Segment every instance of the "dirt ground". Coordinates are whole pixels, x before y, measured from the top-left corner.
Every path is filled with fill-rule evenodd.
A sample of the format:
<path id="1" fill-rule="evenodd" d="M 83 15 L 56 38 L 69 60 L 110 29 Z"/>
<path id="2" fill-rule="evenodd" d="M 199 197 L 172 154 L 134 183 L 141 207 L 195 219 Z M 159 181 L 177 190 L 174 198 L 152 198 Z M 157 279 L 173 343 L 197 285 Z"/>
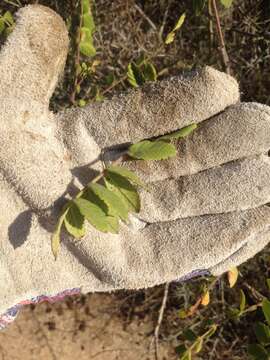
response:
<path id="1" fill-rule="evenodd" d="M 135 317 L 132 322 L 127 324 L 119 316 L 114 298 L 109 295 L 94 294 L 82 297 L 74 297 L 63 302 L 53 305 L 43 303 L 37 306 L 28 306 L 23 309 L 15 322 L 7 329 L 0 333 L 0 355 L 2 360 L 69 360 L 77 358 L 81 360 L 91 359 L 104 360 L 116 360 L 120 359 L 133 360 L 149 360 L 154 359 L 152 341 L 153 324 L 149 316 L 142 319 Z M 176 359 L 175 352 L 169 344 L 160 346 L 160 355 L 162 360 Z"/>
<path id="2" fill-rule="evenodd" d="M 164 286 L 149 290 L 136 292 L 120 292 L 116 294 L 92 294 L 84 296 L 75 296 L 53 305 L 45 303 L 35 306 L 28 306 L 23 309 L 14 323 L 0 333 L 0 360 L 67 360 L 71 359 L 90 360 L 150 360 L 155 359 L 153 348 L 153 335 L 163 297 Z M 219 69 L 223 69 L 214 23 L 206 8 L 200 16 L 195 15 L 191 5 L 194 1 L 188 0 L 95 0 L 94 13 L 97 29 L 94 40 L 97 50 L 96 59 L 100 62 L 94 73 L 82 83 L 80 97 L 93 102 L 96 91 L 108 97 L 131 86 L 126 81 L 127 65 L 142 54 L 151 59 L 158 71 L 158 79 L 204 64 L 212 65 Z M 218 330 L 214 337 L 204 344 L 202 352 L 191 360 L 248 360 L 247 345 L 254 340 L 253 323 L 262 319 L 260 312 L 252 312 L 238 322 L 229 320 L 228 312 L 231 308 L 239 306 L 239 289 L 245 292 L 249 305 L 257 304 L 261 295 L 270 297 L 265 280 L 270 277 L 269 263 L 270 259 L 269 248 L 240 268 L 240 278 L 235 288 L 229 289 L 226 277 L 221 278 L 211 292 L 209 306 L 198 310 L 191 319 L 179 319 L 178 309 L 188 308 L 196 302 L 203 286 L 209 283 L 211 279 L 194 280 L 184 284 L 172 284 L 169 291 L 168 302 L 160 330 L 159 345 L 159 360 L 178 360 L 175 348 L 186 340 L 182 335 L 185 329 L 193 329 L 198 335 L 203 333 L 210 320 L 218 324 Z M 224 30 L 227 49 L 231 62 L 232 73 L 240 82 L 243 101 L 258 101 L 270 105 L 270 11 L 269 0 L 235 0 L 232 9 L 226 10 L 220 6 L 221 23 Z M 78 0 L 0 0 L 0 15 L 8 10 L 14 13 L 21 6 L 32 3 L 41 3 L 54 9 L 68 22 L 76 27 L 77 9 Z M 70 95 L 74 88 L 74 35 L 70 27 L 71 42 L 69 56 L 64 76 L 51 101 L 51 108 L 56 111 L 70 106 Z M 184 10 L 187 16 L 185 24 L 171 45 L 165 46 L 164 39 Z M 113 86 L 106 83 L 106 77 L 113 75 L 115 79 Z M 0 43 L 4 43 L 4 38 L 0 36 Z"/>

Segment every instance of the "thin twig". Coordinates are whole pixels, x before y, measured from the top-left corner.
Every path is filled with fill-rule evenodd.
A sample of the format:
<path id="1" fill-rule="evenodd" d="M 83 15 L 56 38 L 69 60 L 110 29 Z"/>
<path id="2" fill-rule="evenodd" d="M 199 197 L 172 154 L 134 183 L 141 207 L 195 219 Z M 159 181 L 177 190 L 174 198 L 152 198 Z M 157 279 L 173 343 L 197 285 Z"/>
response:
<path id="1" fill-rule="evenodd" d="M 220 44 L 220 50 L 221 54 L 225 69 L 227 74 L 231 74 L 230 62 L 229 57 L 227 52 L 223 34 L 220 21 L 219 15 L 217 7 L 216 0 L 212 0 L 212 3 L 215 16 L 216 22 L 217 31 Z"/>
<path id="2" fill-rule="evenodd" d="M 155 32 L 157 29 L 156 25 L 152 22 L 152 21 L 145 13 L 137 4 L 134 4 L 134 7 L 141 15 L 149 24 L 153 29 Z"/>
<path id="3" fill-rule="evenodd" d="M 162 303 L 159 311 L 159 315 L 157 324 L 155 328 L 154 336 L 155 346 L 155 360 L 158 360 L 159 358 L 158 346 L 159 344 L 159 333 L 161 324 L 163 319 L 164 313 L 166 307 L 168 295 L 168 292 L 170 283 L 169 282 L 165 284 L 164 293 Z"/>

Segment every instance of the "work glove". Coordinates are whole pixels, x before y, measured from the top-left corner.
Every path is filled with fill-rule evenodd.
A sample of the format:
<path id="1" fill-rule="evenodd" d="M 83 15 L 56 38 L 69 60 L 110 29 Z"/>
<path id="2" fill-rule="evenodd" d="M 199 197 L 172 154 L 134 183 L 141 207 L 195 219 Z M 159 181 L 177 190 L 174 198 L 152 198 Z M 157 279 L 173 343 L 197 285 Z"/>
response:
<path id="1" fill-rule="evenodd" d="M 0 313 L 17 303 L 41 295 L 55 295 L 67 289 L 80 288 L 82 293 L 126 289 L 141 289 L 207 272 L 216 276 L 242 263 L 262 249 L 269 241 L 270 208 L 266 205 L 270 200 L 270 164 L 267 152 L 270 146 L 270 108 L 256 103 L 240 103 L 238 84 L 233 78 L 210 67 L 151 84 L 85 107 L 68 109 L 56 115 L 48 110 L 49 101 L 64 66 L 68 49 L 68 37 L 65 25 L 61 18 L 51 10 L 39 5 L 30 5 L 18 11 L 15 30 L 9 37 L 0 54 L 0 239 L 1 243 L 0 262 Z M 131 217 L 130 224 L 121 224 L 119 234 L 102 233 L 87 224 L 87 234 L 78 241 L 63 231 L 61 248 L 56 262 L 51 251 L 51 238 L 62 207 L 72 197 L 101 170 L 100 154 L 109 159 L 114 157 L 125 145 L 169 133 L 196 122 L 199 126 L 192 134 L 177 143 L 178 157 L 162 161 L 125 161 L 124 165 L 135 171 L 148 185 L 148 191 L 141 190 L 141 212 Z"/>

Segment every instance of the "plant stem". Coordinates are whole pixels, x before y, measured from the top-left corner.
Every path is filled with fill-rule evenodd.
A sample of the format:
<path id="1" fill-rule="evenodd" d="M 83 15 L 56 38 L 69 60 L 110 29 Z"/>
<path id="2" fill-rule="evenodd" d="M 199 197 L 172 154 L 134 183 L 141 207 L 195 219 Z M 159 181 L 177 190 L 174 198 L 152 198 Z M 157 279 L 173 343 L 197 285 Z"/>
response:
<path id="1" fill-rule="evenodd" d="M 227 52 L 224 38 L 221 26 L 220 19 L 217 7 L 216 0 L 212 0 L 212 3 L 215 16 L 216 22 L 217 31 L 220 44 L 220 50 L 221 54 L 225 69 L 227 74 L 231 74 L 230 60 Z"/>

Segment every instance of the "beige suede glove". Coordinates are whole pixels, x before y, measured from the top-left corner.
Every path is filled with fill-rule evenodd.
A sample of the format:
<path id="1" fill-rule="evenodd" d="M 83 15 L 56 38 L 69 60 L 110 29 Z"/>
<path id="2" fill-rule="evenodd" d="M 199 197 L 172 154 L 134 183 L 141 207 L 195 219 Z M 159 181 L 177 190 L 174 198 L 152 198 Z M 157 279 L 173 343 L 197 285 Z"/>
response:
<path id="1" fill-rule="evenodd" d="M 269 242 L 270 208 L 265 205 L 270 201 L 270 162 L 267 153 L 270 146 L 270 108 L 252 103 L 239 103 L 238 83 L 232 78 L 209 67 L 184 77 L 171 78 L 83 108 L 75 108 L 54 116 L 48 109 L 48 103 L 64 65 L 68 47 L 67 31 L 61 18 L 48 8 L 33 4 L 19 11 L 16 27 L 0 54 L 0 231 L 1 250 L 0 255 L 0 313 L 14 304 L 41 294 L 54 295 L 66 289 L 81 288 L 82 292 L 143 288 L 178 279 L 203 271 L 219 274 L 251 257 Z M 164 161 L 127 163 L 150 185 L 150 193 L 142 191 L 142 212 L 132 219 L 133 226 L 122 225 L 119 235 L 105 234 L 88 225 L 86 237 L 77 242 L 65 233 L 58 259 L 54 260 L 50 246 L 52 232 L 66 197 L 75 195 L 74 185 L 82 187 L 100 168 L 99 156 L 102 148 L 111 156 L 113 152 L 107 149 L 119 145 L 157 136 L 179 129 L 191 123 L 199 123 L 198 129 L 190 136 L 179 142 L 178 158 Z"/>

